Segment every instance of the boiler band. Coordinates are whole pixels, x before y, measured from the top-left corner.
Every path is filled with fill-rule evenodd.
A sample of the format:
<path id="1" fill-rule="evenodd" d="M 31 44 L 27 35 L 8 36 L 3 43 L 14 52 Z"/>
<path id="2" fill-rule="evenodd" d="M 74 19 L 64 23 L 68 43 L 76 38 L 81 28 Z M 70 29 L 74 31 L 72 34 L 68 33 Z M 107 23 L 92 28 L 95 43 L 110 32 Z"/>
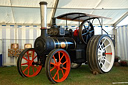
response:
<path id="1" fill-rule="evenodd" d="M 58 48 L 71 49 L 75 49 L 76 47 L 76 43 L 74 39 L 72 38 L 64 38 L 60 37 L 62 38 L 56 37 L 51 37 L 52 41 L 53 39 L 54 44 L 54 48 Z"/>
<path id="2" fill-rule="evenodd" d="M 53 49 L 59 49 L 57 48 L 68 49 L 75 49 L 76 47 L 76 43 L 74 39 L 73 38 L 65 37 L 49 37 L 45 38 L 39 37 L 35 40 L 34 47 L 36 52 L 40 55 L 44 53 L 45 51 L 45 53 L 49 52 Z"/>

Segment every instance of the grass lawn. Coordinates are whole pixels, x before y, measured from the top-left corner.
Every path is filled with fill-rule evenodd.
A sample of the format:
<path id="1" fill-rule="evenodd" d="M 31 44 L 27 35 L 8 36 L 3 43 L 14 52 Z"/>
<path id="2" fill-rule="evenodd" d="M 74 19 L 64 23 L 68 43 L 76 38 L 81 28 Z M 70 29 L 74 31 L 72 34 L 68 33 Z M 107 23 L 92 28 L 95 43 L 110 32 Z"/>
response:
<path id="1" fill-rule="evenodd" d="M 112 82 L 128 82 L 128 67 L 114 67 L 109 73 L 103 74 L 93 75 L 90 71 L 88 66 L 81 66 L 80 68 L 76 69 L 71 69 L 71 71 L 69 77 L 65 81 L 61 83 L 57 83 L 56 85 L 112 85 Z M 49 85 L 53 84 L 47 79 L 45 72 L 45 71 L 44 67 L 41 72 L 38 76 L 30 78 L 22 78 L 18 72 L 17 69 L 17 67 L 0 67 L 0 85 Z M 124 85 L 128 85 L 128 84 L 124 84 Z"/>

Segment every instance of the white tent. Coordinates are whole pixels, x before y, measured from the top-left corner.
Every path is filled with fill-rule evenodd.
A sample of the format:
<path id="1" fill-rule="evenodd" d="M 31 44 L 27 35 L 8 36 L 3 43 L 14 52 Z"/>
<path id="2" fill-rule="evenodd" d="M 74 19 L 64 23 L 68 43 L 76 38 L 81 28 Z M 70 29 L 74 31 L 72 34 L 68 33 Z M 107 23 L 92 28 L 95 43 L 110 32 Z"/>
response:
<path id="1" fill-rule="evenodd" d="M 117 24 L 124 18 L 128 15 L 128 0 L 0 0 L 0 47 L 3 47 L 0 49 L 0 53 L 2 53 L 3 57 L 3 65 L 16 65 L 17 58 L 12 57 L 8 57 L 8 49 L 10 49 L 10 44 L 13 43 L 19 43 L 20 49 L 22 49 L 24 48 L 24 44 L 29 43 L 31 43 L 33 47 L 33 40 L 40 36 L 40 7 L 39 2 L 41 1 L 45 1 L 48 3 L 47 7 L 47 24 L 50 24 L 51 22 L 51 18 L 65 13 L 74 12 L 79 12 L 91 14 L 101 16 L 108 17 L 112 19 L 104 19 L 104 23 L 103 23 L 105 28 L 104 29 L 111 34 L 115 34 L 112 26 Z M 101 33 L 101 29 L 100 28 L 97 24 L 98 24 L 96 20 L 93 25 L 94 25 L 96 29 L 95 34 L 97 34 Z M 76 29 L 78 22 L 74 22 L 68 21 L 68 26 L 70 26 L 72 28 Z M 65 26 L 65 21 L 61 20 L 57 20 L 57 24 Z M 122 39 L 127 40 L 127 39 L 120 37 Z M 120 46 L 125 47 L 124 45 L 120 45 Z M 120 57 L 123 54 L 119 54 Z M 127 55 L 125 52 L 124 55 Z M 123 32 L 121 31 L 119 30 L 119 32 Z M 127 34 L 127 31 L 126 33 L 123 34 Z M 122 40 L 121 40 L 122 42 L 124 41 Z M 122 50 L 123 52 L 125 51 L 123 50 Z"/>
<path id="2" fill-rule="evenodd" d="M 47 19 L 47 23 L 49 24 L 51 20 L 51 17 L 60 15 L 60 14 L 72 12 L 80 12 L 85 13 L 102 16 L 107 17 L 113 18 L 110 20 L 104 20 L 104 24 L 108 25 L 112 25 L 116 23 L 120 18 L 128 12 L 128 0 L 0 0 L 0 24 L 18 24 L 35 25 L 39 25 L 40 23 L 40 9 L 39 2 L 42 1 L 46 1 L 48 4 Z M 62 21 L 58 21 L 57 23 L 61 25 L 61 24 L 65 23 Z M 56 7 L 57 5 L 57 9 Z M 69 24 L 71 24 L 70 22 Z M 73 22 L 72 24 L 74 24 Z M 97 24 L 96 22 L 95 24 Z"/>

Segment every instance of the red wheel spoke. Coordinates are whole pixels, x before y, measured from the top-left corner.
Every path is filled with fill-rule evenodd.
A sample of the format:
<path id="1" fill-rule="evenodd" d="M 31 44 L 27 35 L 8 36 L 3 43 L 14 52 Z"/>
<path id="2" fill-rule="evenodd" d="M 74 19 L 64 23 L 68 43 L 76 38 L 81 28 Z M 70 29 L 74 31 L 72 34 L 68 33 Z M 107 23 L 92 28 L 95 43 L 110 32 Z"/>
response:
<path id="1" fill-rule="evenodd" d="M 34 67 L 32 65 L 33 75 L 34 73 Z"/>
<path id="2" fill-rule="evenodd" d="M 55 63 L 50 62 L 50 64 L 51 64 L 55 66 Z"/>
<path id="3" fill-rule="evenodd" d="M 38 69 L 38 67 L 33 65 L 31 66 L 36 67 L 34 68 Z"/>
<path id="4" fill-rule="evenodd" d="M 27 62 L 29 60 L 23 56 L 23 60 L 24 58 Z"/>
<path id="5" fill-rule="evenodd" d="M 34 61 L 34 59 L 38 56 L 36 56 L 32 58 L 32 61 Z"/>
<path id="6" fill-rule="evenodd" d="M 46 66 L 50 68 L 46 68 L 46 72 L 47 76 L 51 82 L 52 81 L 53 83 L 57 82 L 56 83 L 64 81 L 68 76 L 70 72 L 71 65 L 69 64 L 71 64 L 70 59 L 70 57 L 67 52 L 63 49 L 56 49 L 52 51 L 51 51 L 49 55 L 47 56 L 50 58 L 47 58 L 46 63 L 47 63 Z"/>
<path id="7" fill-rule="evenodd" d="M 66 62 L 67 64 L 67 59 L 63 64 L 63 66 Z"/>
<path id="8" fill-rule="evenodd" d="M 55 56 L 53 54 L 53 58 L 55 62 L 56 63 L 57 63 L 55 59 Z"/>
<path id="9" fill-rule="evenodd" d="M 34 52 L 33 50 L 32 59 L 34 58 Z"/>
<path id="10" fill-rule="evenodd" d="M 27 63 L 23 63 L 20 65 L 25 65 L 29 63 Z"/>
<path id="11" fill-rule="evenodd" d="M 58 72 L 58 69 L 53 77 L 54 80 Z"/>
<path id="12" fill-rule="evenodd" d="M 29 53 L 27 51 L 28 60 L 30 60 L 29 55 Z"/>
<path id="13" fill-rule="evenodd" d="M 104 53 L 107 55 L 112 55 L 112 51 L 111 53 Z"/>
<path id="14" fill-rule="evenodd" d="M 50 72 L 54 70 L 55 68 L 54 66 L 50 71 Z"/>
<path id="15" fill-rule="evenodd" d="M 16 67 L 19 67 L 17 68 L 21 70 L 20 73 L 21 74 L 25 76 L 26 77 L 33 77 L 39 74 L 42 68 L 42 67 L 40 64 L 39 66 L 40 62 L 38 63 L 38 61 L 37 56 L 38 58 L 36 51 L 35 53 L 35 49 L 33 48 L 28 48 L 30 49 L 25 49 L 21 54 L 19 57 L 20 59 L 20 57 L 23 59 L 18 60 L 20 61 L 16 63 L 19 65 L 19 64 L 21 65 Z"/>
<path id="16" fill-rule="evenodd" d="M 63 69 L 61 69 L 61 70 L 64 77 L 64 74 Z"/>
<path id="17" fill-rule="evenodd" d="M 60 63 L 60 52 L 58 52 L 59 61 Z"/>
<path id="18" fill-rule="evenodd" d="M 58 81 L 59 79 L 59 73 L 58 71 L 57 75 Z"/>
<path id="19" fill-rule="evenodd" d="M 28 68 L 28 74 L 27 74 L 29 77 L 29 72 L 30 68 Z"/>
<path id="20" fill-rule="evenodd" d="M 64 54 L 63 54 L 60 60 L 61 61 L 64 56 Z"/>
<path id="21" fill-rule="evenodd" d="M 29 66 L 22 72 L 24 73 L 30 66 Z"/>
<path id="22" fill-rule="evenodd" d="M 67 68 L 63 67 L 64 70 L 67 70 Z"/>

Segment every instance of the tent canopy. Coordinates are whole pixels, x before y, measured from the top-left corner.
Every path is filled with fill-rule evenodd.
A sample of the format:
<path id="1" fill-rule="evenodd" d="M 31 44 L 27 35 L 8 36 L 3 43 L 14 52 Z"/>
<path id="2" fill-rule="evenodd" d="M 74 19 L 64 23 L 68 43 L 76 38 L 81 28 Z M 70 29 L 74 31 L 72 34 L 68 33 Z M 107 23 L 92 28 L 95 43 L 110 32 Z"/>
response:
<path id="1" fill-rule="evenodd" d="M 39 25 L 41 20 L 40 19 L 40 7 L 39 2 L 41 1 L 45 1 L 48 3 L 47 8 L 48 6 L 47 15 L 47 21 L 48 25 L 51 21 L 52 16 L 53 17 L 54 10 L 55 12 L 54 18 L 55 17 L 56 17 L 63 14 L 73 12 L 77 12 L 90 14 L 94 15 L 108 17 L 112 19 L 104 19 L 104 23 L 102 24 L 111 25 L 112 25 L 117 21 L 125 14 L 128 12 L 128 0 L 78 0 L 80 1 L 76 0 L 0 0 L 0 24 L 24 24 Z M 57 24 L 62 25 L 63 25 L 64 21 L 57 20 Z M 68 22 L 69 25 L 73 25 L 76 23 L 72 23 Z M 97 24 L 97 22 L 96 20 L 94 24 Z M 56 4 L 56 1 L 58 1 L 58 4 Z M 57 5 L 57 8 L 54 7 Z"/>

